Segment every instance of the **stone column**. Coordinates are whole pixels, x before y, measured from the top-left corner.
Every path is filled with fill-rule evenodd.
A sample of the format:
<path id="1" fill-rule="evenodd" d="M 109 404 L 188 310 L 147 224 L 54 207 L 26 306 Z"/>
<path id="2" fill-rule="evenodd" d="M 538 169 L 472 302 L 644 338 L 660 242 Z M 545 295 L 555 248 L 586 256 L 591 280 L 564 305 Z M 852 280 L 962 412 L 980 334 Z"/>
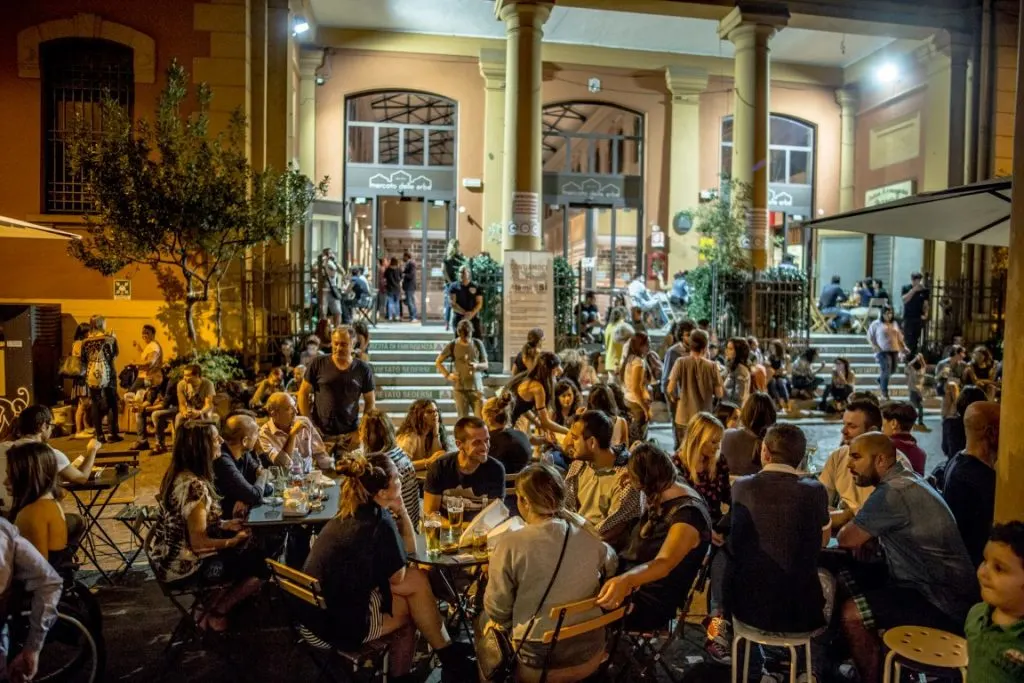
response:
<path id="1" fill-rule="evenodd" d="M 506 55 L 504 50 L 482 49 L 480 53 L 479 64 L 485 87 L 484 153 L 483 190 L 483 207 L 484 245 L 494 236 L 497 240 L 496 249 L 502 248 L 505 218 L 503 171 L 504 159 L 506 92 Z M 483 246 L 484 251 L 490 250 L 491 246 Z"/>
<path id="2" fill-rule="evenodd" d="M 836 100 L 840 107 L 841 125 L 840 150 L 839 199 L 839 212 L 849 211 L 855 208 L 855 151 L 856 117 L 859 105 L 859 93 L 853 87 L 845 87 L 835 90 Z"/>
<path id="3" fill-rule="evenodd" d="M 265 116 L 266 138 L 265 161 L 267 166 L 282 172 L 290 161 L 288 146 L 288 103 L 290 95 L 289 81 L 290 61 L 289 53 L 290 44 L 293 39 L 291 31 L 291 16 L 287 0 L 269 0 L 267 9 L 266 78 L 265 96 L 266 100 L 266 112 Z"/>
<path id="4" fill-rule="evenodd" d="M 770 103 L 770 74 L 769 39 L 788 22 L 789 14 L 785 7 L 772 5 L 759 5 L 749 8 L 742 4 L 735 7 L 719 24 L 719 36 L 735 45 L 734 70 L 734 103 L 732 178 L 741 185 L 734 190 L 732 201 L 746 204 L 748 217 L 748 234 L 751 262 L 756 271 L 767 267 L 769 245 L 768 232 L 768 152 Z"/>
<path id="5" fill-rule="evenodd" d="M 1015 388 L 1002 394 L 1000 436 L 998 449 L 995 518 L 998 523 L 1024 519 L 1024 392 L 1017 389 L 1024 378 L 1024 347 L 1014 343 L 1007 343 L 1004 350 L 1004 386 Z M 1005 314 L 1006 326 L 1004 338 L 1010 340 L 1019 339 L 1024 332 L 1024 259 L 1010 256 L 1008 270 L 1008 288 Z M 1018 51 L 1017 59 L 1013 149 L 1013 176 L 1024 178 L 1024 53 Z M 1024 253 L 1024 193 L 1017 192 L 1013 197 L 1010 227 L 1010 255 Z M 1024 0 L 1021 0 L 1021 17 L 1018 21 L 1018 45 L 1024 45 Z"/>
<path id="6" fill-rule="evenodd" d="M 300 54 L 299 62 L 300 76 L 298 100 L 298 161 L 300 171 L 311 179 L 315 177 L 316 134 L 316 71 L 321 65 L 323 58 L 323 52 L 318 49 L 303 49 Z"/>
<path id="7" fill-rule="evenodd" d="M 504 159 L 502 217 L 505 223 L 503 242 L 505 250 L 541 250 L 542 160 L 542 73 L 541 47 L 544 25 L 554 4 L 547 0 L 498 0 L 495 13 L 505 22 L 507 35 L 506 48 L 505 154 Z M 514 231 L 511 223 L 518 223 Z"/>
<path id="8" fill-rule="evenodd" d="M 968 87 L 968 64 L 971 50 L 970 37 L 952 34 L 950 48 L 950 80 L 948 166 L 947 187 L 955 187 L 965 184 L 966 145 L 968 106 L 970 95 Z M 942 278 L 948 281 L 960 278 L 963 272 L 963 245 L 959 243 L 947 243 L 945 246 Z"/>
<path id="9" fill-rule="evenodd" d="M 671 282 L 671 274 L 696 267 L 698 263 L 697 249 L 699 236 L 693 228 L 685 235 L 678 234 L 673 227 L 675 215 L 696 206 L 700 190 L 699 171 L 699 155 L 693 153 L 699 146 L 700 123 L 699 116 L 699 97 L 707 87 L 708 75 L 706 70 L 674 66 L 668 66 L 666 70 L 666 83 L 671 96 L 671 122 L 669 186 L 669 225 L 665 229 L 668 235 L 668 275 Z"/>

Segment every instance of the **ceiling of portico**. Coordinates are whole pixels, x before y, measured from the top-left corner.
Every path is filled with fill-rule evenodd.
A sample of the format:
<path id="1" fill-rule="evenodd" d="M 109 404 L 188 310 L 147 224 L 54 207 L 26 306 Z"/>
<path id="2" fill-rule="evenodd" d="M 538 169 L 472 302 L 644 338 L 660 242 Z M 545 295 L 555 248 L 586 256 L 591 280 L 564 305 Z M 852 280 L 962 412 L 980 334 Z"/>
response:
<path id="1" fill-rule="evenodd" d="M 545 42 L 600 46 L 623 49 L 731 58 L 733 54 L 732 44 L 719 39 L 716 20 L 677 16 L 662 16 L 596 9 L 555 6 L 545 27 Z M 504 38 L 504 25 L 495 18 L 493 1 L 485 0 L 309 0 L 318 25 L 324 27 L 372 30 L 477 38 Z M 891 43 L 893 38 L 876 35 L 860 35 L 789 27 L 772 39 L 772 58 L 782 62 L 844 68 Z"/>

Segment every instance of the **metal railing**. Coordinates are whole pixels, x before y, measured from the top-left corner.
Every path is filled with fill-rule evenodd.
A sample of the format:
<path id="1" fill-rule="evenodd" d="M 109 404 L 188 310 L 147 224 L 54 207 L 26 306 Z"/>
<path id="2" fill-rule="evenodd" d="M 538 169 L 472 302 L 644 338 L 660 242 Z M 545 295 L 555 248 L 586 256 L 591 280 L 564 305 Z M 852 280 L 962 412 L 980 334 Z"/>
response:
<path id="1" fill-rule="evenodd" d="M 929 306 L 930 314 L 925 324 L 923 346 L 930 360 L 937 360 L 945 346 L 949 345 L 955 335 L 962 335 L 968 348 L 981 344 L 988 345 L 996 351 L 1004 338 L 1007 283 L 1005 276 L 994 278 L 987 283 L 965 278 L 946 281 L 938 281 L 931 284 Z"/>
<path id="2" fill-rule="evenodd" d="M 712 277 L 712 327 L 720 339 L 754 336 L 761 340 L 780 339 L 790 348 L 807 346 L 809 342 L 810 324 L 810 300 L 806 280 L 795 278 L 780 278 L 773 272 L 751 274 L 732 271 L 723 273 L 715 272 Z"/>

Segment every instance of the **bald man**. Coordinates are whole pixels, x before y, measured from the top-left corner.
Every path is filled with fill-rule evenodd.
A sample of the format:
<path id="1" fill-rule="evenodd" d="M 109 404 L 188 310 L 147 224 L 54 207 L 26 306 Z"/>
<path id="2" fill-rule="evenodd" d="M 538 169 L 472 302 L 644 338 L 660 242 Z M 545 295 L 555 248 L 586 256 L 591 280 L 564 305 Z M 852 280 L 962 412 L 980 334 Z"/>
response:
<path id="1" fill-rule="evenodd" d="M 291 468 L 293 457 L 298 454 L 304 472 L 310 472 L 315 465 L 325 471 L 332 471 L 334 464 L 319 433 L 313 425 L 310 419 L 299 415 L 295 400 L 289 393 L 277 392 L 268 397 L 265 407 L 270 419 L 260 427 L 258 439 L 258 449 L 262 457 L 269 463 L 286 468 Z"/>
<path id="2" fill-rule="evenodd" d="M 250 508 L 260 505 L 264 496 L 272 494 L 272 490 L 268 485 L 269 473 L 261 467 L 253 451 L 258 435 L 259 427 L 251 413 L 237 412 L 228 416 L 221 429 L 222 442 L 221 453 L 213 462 L 214 484 L 217 493 L 222 497 L 221 506 L 225 516 L 230 514 L 234 518 L 244 518 Z"/>
<path id="3" fill-rule="evenodd" d="M 971 404 L 967 409 L 964 416 L 966 443 L 965 449 L 953 457 L 946 466 L 943 496 L 953 514 L 962 537 L 975 568 L 981 564 L 985 545 L 989 537 L 993 521 L 996 481 L 995 467 L 999 439 L 1000 405 L 994 402 L 983 401 Z"/>
<path id="4" fill-rule="evenodd" d="M 841 623 L 863 683 L 876 683 L 880 666 L 879 630 L 905 625 L 933 627 L 956 633 L 961 632 L 966 614 L 978 597 L 974 569 L 951 512 L 939 494 L 920 477 L 897 460 L 897 452 L 889 437 L 879 432 L 870 432 L 852 439 L 849 448 L 849 470 L 857 486 L 876 487 L 851 522 L 844 526 L 837 537 L 839 545 L 856 553 L 875 538 L 885 551 L 887 575 L 883 580 L 878 572 L 855 566 L 851 567 L 859 593 L 842 606 Z"/>

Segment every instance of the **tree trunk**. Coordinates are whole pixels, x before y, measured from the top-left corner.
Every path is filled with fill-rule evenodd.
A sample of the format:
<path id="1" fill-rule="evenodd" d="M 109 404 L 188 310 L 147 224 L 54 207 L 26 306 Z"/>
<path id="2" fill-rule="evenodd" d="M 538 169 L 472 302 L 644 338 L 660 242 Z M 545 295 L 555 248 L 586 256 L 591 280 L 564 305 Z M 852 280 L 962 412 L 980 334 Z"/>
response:
<path id="1" fill-rule="evenodd" d="M 222 307 L 221 284 L 221 280 L 218 279 L 215 286 L 214 297 L 215 295 L 215 318 L 214 318 L 216 342 L 218 348 L 222 346 Z"/>
<path id="2" fill-rule="evenodd" d="M 197 346 L 197 337 L 194 318 L 194 306 L 197 302 L 197 299 L 190 295 L 187 295 L 185 303 L 185 319 L 188 337 L 192 348 L 193 354 L 196 350 Z"/>

